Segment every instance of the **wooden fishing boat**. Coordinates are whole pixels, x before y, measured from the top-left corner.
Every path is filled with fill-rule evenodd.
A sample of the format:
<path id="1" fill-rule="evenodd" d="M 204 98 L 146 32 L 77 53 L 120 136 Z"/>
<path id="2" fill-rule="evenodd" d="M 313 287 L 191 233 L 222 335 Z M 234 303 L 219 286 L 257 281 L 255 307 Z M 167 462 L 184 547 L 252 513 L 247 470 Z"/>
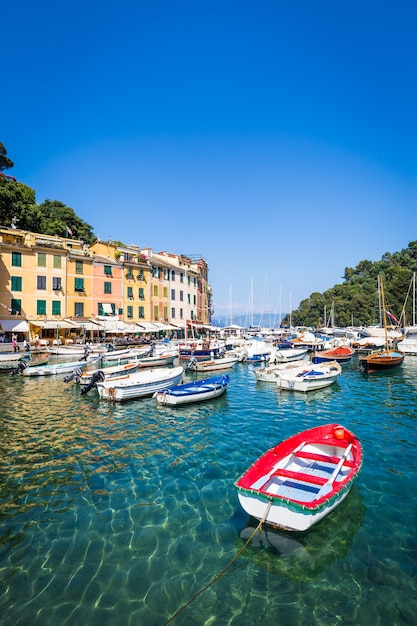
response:
<path id="1" fill-rule="evenodd" d="M 397 350 L 391 349 L 372 352 L 370 354 L 360 357 L 359 362 L 360 370 L 366 373 L 371 373 L 377 371 L 389 370 L 398 367 L 403 363 L 405 355 Z"/>
<path id="2" fill-rule="evenodd" d="M 164 405 L 180 405 L 213 399 L 221 395 L 226 391 L 230 378 L 226 374 L 218 376 L 179 385 L 156 392 L 153 397 L 160 403 Z"/>
<path id="3" fill-rule="evenodd" d="M 337 361 L 315 364 L 303 365 L 298 368 L 293 368 L 289 370 L 279 370 L 276 374 L 276 379 L 278 387 L 283 390 L 307 392 L 325 388 L 336 382 L 342 371 L 341 366 Z"/>
<path id="4" fill-rule="evenodd" d="M 218 371 L 223 370 L 230 369 L 236 365 L 239 360 L 237 356 L 222 356 L 218 358 L 205 361 L 198 361 L 192 358 L 187 366 L 187 370 L 190 370 L 200 372 Z"/>
<path id="5" fill-rule="evenodd" d="M 259 520 L 265 519 L 265 523 L 289 530 L 305 531 L 333 511 L 347 496 L 362 465 L 362 446 L 354 434 L 339 424 L 330 424 L 312 428 L 292 436 L 266 452 L 236 481 L 239 502 L 247 513 Z"/>
<path id="6" fill-rule="evenodd" d="M 372 352 L 365 356 L 360 357 L 359 362 L 359 366 L 360 370 L 366 373 L 371 373 L 377 371 L 394 369 L 402 365 L 405 355 L 398 350 L 390 349 L 389 345 L 386 314 L 384 288 L 382 278 L 379 276 L 379 282 L 381 297 L 381 304 L 383 316 L 383 321 L 385 336 L 385 349 Z"/>
<path id="7" fill-rule="evenodd" d="M 157 391 L 175 386 L 181 382 L 184 370 L 182 366 L 172 368 L 160 368 L 140 370 L 132 374 L 127 375 L 114 378 L 106 381 L 98 382 L 96 386 L 100 397 L 112 401 L 120 401 L 140 398 L 146 396 L 151 396 Z"/>
<path id="8" fill-rule="evenodd" d="M 331 361 L 336 361 L 339 363 L 346 363 L 350 361 L 355 352 L 353 348 L 349 346 L 338 346 L 329 350 L 325 350 L 318 352 L 314 353 L 312 360 L 313 364 Z"/>

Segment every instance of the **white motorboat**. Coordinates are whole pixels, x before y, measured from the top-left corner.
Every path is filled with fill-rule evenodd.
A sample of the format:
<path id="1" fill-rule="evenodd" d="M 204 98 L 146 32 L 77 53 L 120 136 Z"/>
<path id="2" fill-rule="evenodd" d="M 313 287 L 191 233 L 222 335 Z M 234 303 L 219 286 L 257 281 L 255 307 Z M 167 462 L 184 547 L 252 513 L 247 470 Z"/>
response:
<path id="1" fill-rule="evenodd" d="M 285 390 L 305 392 L 321 389 L 327 387 L 336 382 L 342 371 L 341 365 L 335 361 L 316 364 L 303 365 L 298 368 L 293 368 L 289 370 L 281 370 L 277 372 L 276 377 L 278 387 Z"/>
<path id="2" fill-rule="evenodd" d="M 118 364 L 113 366 L 95 369 L 85 372 L 76 380 L 82 387 L 93 386 L 97 380 L 107 380 L 136 372 L 139 367 L 139 361 L 131 361 L 133 362 Z M 101 372 L 101 376 L 97 375 Z"/>
<path id="3" fill-rule="evenodd" d="M 37 376 L 60 375 L 73 373 L 77 370 L 82 370 L 89 364 L 84 360 L 82 361 L 74 361 L 63 363 L 58 363 L 42 365 L 26 366 L 22 367 L 21 372 L 22 376 Z"/>
<path id="4" fill-rule="evenodd" d="M 188 366 L 187 365 L 187 370 L 201 372 L 218 371 L 222 370 L 231 369 L 239 360 L 237 356 L 226 356 L 226 355 L 218 358 L 205 361 L 198 361 L 194 359 L 191 359 Z"/>
<path id="5" fill-rule="evenodd" d="M 181 382 L 184 370 L 181 366 L 173 368 L 166 368 L 144 369 L 132 374 L 118 377 L 105 381 L 97 383 L 97 389 L 100 397 L 112 401 L 120 401 L 134 399 L 152 395 L 157 391 L 178 385 Z"/>
<path id="6" fill-rule="evenodd" d="M 308 348 L 286 348 L 284 349 L 276 348 L 275 352 L 272 353 L 270 360 L 270 362 L 277 363 L 283 363 L 287 362 L 300 360 L 306 356 L 308 352 Z"/>
<path id="7" fill-rule="evenodd" d="M 291 371 L 295 368 L 307 367 L 312 363 L 307 359 L 300 359 L 300 360 L 281 363 L 271 366 L 267 365 L 264 367 L 260 367 L 255 369 L 255 375 L 257 380 L 263 382 L 268 382 L 277 383 L 277 376 L 278 372 L 282 371 L 286 372 Z"/>
<path id="8" fill-rule="evenodd" d="M 399 351 L 406 355 L 417 355 L 417 326 L 410 326 L 404 328 L 404 338 L 396 344 Z"/>

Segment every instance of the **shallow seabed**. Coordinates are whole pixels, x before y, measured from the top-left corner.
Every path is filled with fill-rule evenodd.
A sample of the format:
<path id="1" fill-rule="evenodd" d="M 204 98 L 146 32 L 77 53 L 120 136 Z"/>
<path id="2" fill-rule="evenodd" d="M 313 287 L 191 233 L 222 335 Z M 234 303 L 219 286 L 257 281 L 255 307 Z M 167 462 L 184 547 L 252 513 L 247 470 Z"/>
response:
<path id="1" fill-rule="evenodd" d="M 403 367 L 390 373 L 366 375 L 359 373 L 356 356 L 333 387 L 306 395 L 280 391 L 269 383 L 256 382 L 253 365 L 236 365 L 226 394 L 213 401 L 181 408 L 161 407 L 151 398 L 114 405 L 99 399 L 94 392 L 82 397 L 77 386 L 52 377 L 38 380 L 0 375 L 0 624 L 24 626 L 161 626 L 231 561 L 257 524 L 244 513 L 238 502 L 234 481 L 264 451 L 295 432 L 326 422 L 340 422 L 360 437 L 364 450 L 364 466 L 350 493 L 338 509 L 306 533 L 280 533 L 264 528 L 225 574 L 170 622 L 177 625 L 221 625 L 248 626 L 417 625 L 417 494 L 416 427 L 417 357 L 406 357 Z"/>

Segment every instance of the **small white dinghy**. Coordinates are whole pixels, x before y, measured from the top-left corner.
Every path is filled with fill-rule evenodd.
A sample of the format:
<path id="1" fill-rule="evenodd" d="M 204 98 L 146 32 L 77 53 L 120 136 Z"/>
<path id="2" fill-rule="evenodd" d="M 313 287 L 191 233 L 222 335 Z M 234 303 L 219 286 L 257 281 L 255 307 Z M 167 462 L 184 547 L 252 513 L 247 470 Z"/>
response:
<path id="1" fill-rule="evenodd" d="M 276 377 L 278 388 L 284 390 L 306 392 L 312 391 L 324 388 L 329 386 L 336 382 L 337 378 L 341 375 L 342 371 L 341 365 L 334 360 L 333 362 L 314 364 L 303 366 L 289 370 L 281 370 L 277 372 Z"/>
<path id="2" fill-rule="evenodd" d="M 153 395 L 156 391 L 177 385 L 181 382 L 184 370 L 182 366 L 172 368 L 165 367 L 161 368 L 140 370 L 132 374 L 118 377 L 101 382 L 97 382 L 97 388 L 100 398 L 106 399 L 110 401 L 120 401 L 134 399 Z"/>
<path id="3" fill-rule="evenodd" d="M 225 392 L 230 379 L 228 374 L 202 380 L 186 383 L 156 392 L 153 397 L 160 403 L 164 405 L 179 405 L 186 404 L 213 399 L 221 395 Z"/>

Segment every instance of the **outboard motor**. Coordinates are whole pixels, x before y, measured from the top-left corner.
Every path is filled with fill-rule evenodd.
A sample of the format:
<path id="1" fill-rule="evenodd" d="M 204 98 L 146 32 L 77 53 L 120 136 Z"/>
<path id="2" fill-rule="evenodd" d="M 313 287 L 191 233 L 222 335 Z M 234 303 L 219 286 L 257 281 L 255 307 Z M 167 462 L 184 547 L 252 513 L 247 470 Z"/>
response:
<path id="1" fill-rule="evenodd" d="M 101 370 L 97 370 L 97 371 L 93 373 L 89 384 L 83 387 L 81 391 L 81 394 L 85 394 L 89 392 L 92 388 L 96 386 L 97 382 L 103 382 L 105 379 L 105 375 L 103 371 Z"/>
<path id="2" fill-rule="evenodd" d="M 72 381 L 73 380 L 78 378 L 78 381 L 76 382 L 79 382 L 79 378 L 80 378 L 82 374 L 82 370 L 80 368 L 76 368 L 72 373 L 67 376 L 63 378 L 63 382 L 67 383 Z"/>
<path id="3" fill-rule="evenodd" d="M 196 358 L 195 357 L 191 357 L 187 366 L 186 367 L 187 371 L 188 369 L 192 369 L 193 367 L 197 362 Z"/>
<path id="4" fill-rule="evenodd" d="M 25 369 L 26 369 L 27 365 L 24 361 L 19 361 L 17 367 L 9 372 L 10 375 L 22 374 Z"/>
<path id="5" fill-rule="evenodd" d="M 115 348 L 114 347 L 112 344 L 108 343 L 106 344 L 107 352 L 113 352 Z"/>

